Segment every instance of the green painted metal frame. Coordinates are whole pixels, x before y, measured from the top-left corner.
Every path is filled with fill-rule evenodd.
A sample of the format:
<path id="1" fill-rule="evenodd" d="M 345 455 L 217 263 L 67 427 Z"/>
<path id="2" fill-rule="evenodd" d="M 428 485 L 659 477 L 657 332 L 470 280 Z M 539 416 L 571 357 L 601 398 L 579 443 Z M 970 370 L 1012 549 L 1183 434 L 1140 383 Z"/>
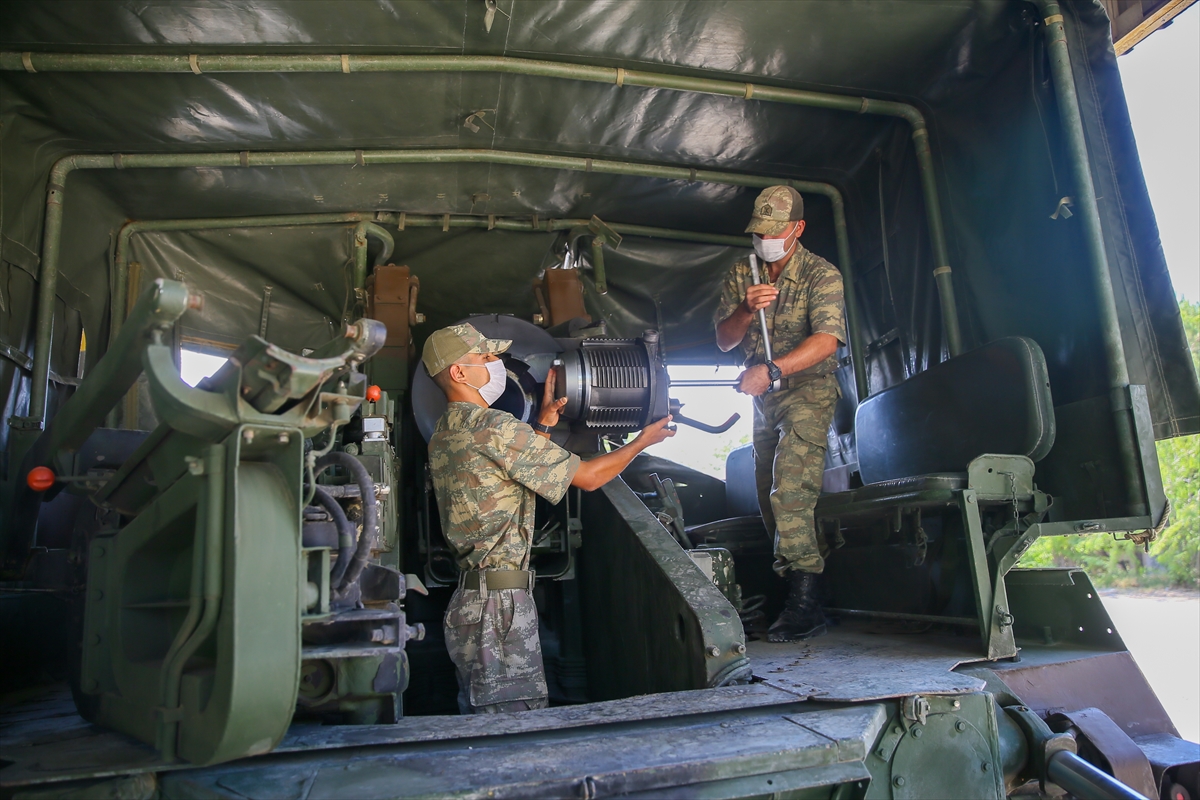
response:
<path id="1" fill-rule="evenodd" d="M 868 396 L 869 391 L 843 199 L 837 188 L 825 183 L 659 165 L 500 151 L 457 150 L 268 152 L 251 153 L 74 155 L 61 158 L 52 168 L 44 234 L 43 279 L 39 281 L 37 337 L 29 415 L 44 421 L 54 294 L 56 290 L 59 240 L 61 233 L 63 191 L 67 177 L 74 169 L 97 169 L 290 166 L 419 163 L 499 163 L 764 188 L 782 181 L 801 192 L 826 196 L 832 205 L 839 264 L 844 279 L 851 354 L 860 400 Z M 114 252 L 110 331 L 119 331 L 126 299 L 130 237 L 137 232 L 235 227 L 394 222 L 399 230 L 411 227 L 470 227 L 518 231 L 549 231 L 587 227 L 589 220 L 547 220 L 543 222 L 491 216 L 451 215 L 423 215 L 389 212 L 346 212 L 340 213 L 224 218 L 132 221 L 121 228 Z M 745 238 L 627 224 L 611 224 L 617 233 L 745 247 Z M 366 260 L 366 251 L 356 255 L 356 275 L 363 278 L 356 288 L 365 287 L 365 271 L 358 269 L 358 259 Z"/>
<path id="2" fill-rule="evenodd" d="M 972 574 L 972 587 L 978 615 L 979 631 L 988 660 L 1011 657 L 1017 654 L 1003 572 L 992 575 L 988 565 L 987 543 L 984 537 L 979 505 L 981 496 L 975 488 L 969 488 L 962 491 L 958 498 L 958 504 L 963 520 L 969 567 Z"/>
<path id="3" fill-rule="evenodd" d="M 962 353 L 963 349 L 950 274 L 950 265 L 927 126 L 923 114 L 911 104 L 847 95 L 793 89 L 741 81 L 685 76 L 670 73 L 497 56 L 449 55 L 268 55 L 216 54 L 210 55 L 38 53 L 0 52 L 0 70 L 38 72 L 232 73 L 241 72 L 404 72 L 408 73 L 457 72 L 512 74 L 691 92 L 828 109 L 851 113 L 889 116 L 905 120 L 911 127 L 936 269 L 945 277 L 936 281 L 950 355 Z"/>
<path id="4" fill-rule="evenodd" d="M 394 249 L 394 240 L 390 232 L 374 222 L 364 220 L 356 225 L 354 232 L 354 250 L 355 254 L 354 285 L 356 289 L 365 289 L 368 270 L 368 236 L 373 236 L 382 242 L 382 248 L 376 259 L 375 266 L 386 264 Z"/>
<path id="5" fill-rule="evenodd" d="M 904 119 L 911 127 L 933 252 L 942 319 L 951 356 L 963 353 L 963 349 L 927 124 L 919 110 L 910 104 L 736 81 L 498 56 L 466 56 L 256 55 L 74 54 L 0 52 L 0 70 L 37 72 L 139 72 L 144 73 L 267 72 L 480 72 L 524 75 L 694 92 L 829 109 L 852 113 L 881 115 Z M 95 157 L 69 156 L 59 160 L 51 171 L 43 247 L 43 270 L 51 282 L 56 281 L 62 209 L 62 189 L 69 169 L 89 167 L 73 160 Z M 36 358 L 28 416 L 44 422 L 48 362 L 43 369 Z M 195 163 L 188 154 L 157 154 L 162 166 L 249 166 L 249 152 L 236 155 L 238 163 L 224 163 L 216 153 L 217 160 Z M 53 313 L 54 293 L 39 292 L 37 350 L 48 343 L 53 321 L 41 322 Z M 366 164 L 366 150 L 345 154 L 356 163 Z M 865 397 L 865 372 L 856 375 L 861 397 Z M 586 162 L 587 171 L 603 162 L 591 159 L 575 159 Z M 689 170 L 688 180 L 702 180 L 699 170 Z M 130 156 L 128 167 L 149 156 Z M 348 163 L 312 160 L 288 163 Z M 636 172 L 653 178 L 669 176 Z M 850 261 L 842 258 L 847 275 Z M 854 317 L 847 321 L 856 329 Z M 787 181 L 799 189 L 800 183 Z"/>
<path id="6" fill-rule="evenodd" d="M 1114 419 L 1125 487 L 1133 515 L 1148 513 L 1142 481 L 1142 471 L 1134 419 L 1125 397 L 1130 380 L 1122 338 L 1113 285 L 1076 87 L 1062 11 L 1057 0 L 1036 0 L 1044 18 L 1046 43 L 1058 108 L 1077 196 L 1078 216 L 1081 222 L 1099 312 Z"/>
<path id="7" fill-rule="evenodd" d="M 107 412 L 126 392 L 143 370 L 142 358 L 144 341 L 155 332 L 171 325 L 190 307 L 198 306 L 200 299 L 189 293 L 182 283 L 160 280 L 147 287 L 132 312 L 123 332 L 113 339 L 110 349 L 40 435 L 30 442 L 27 451 L 11 451 L 13 514 L 1 537 L 4 560 L 11 565 L 24 559 L 35 529 L 43 495 L 26 486 L 25 476 L 36 466 L 50 467 L 60 474 L 70 474 L 72 467 L 70 457 L 102 422 Z"/>
<path id="8" fill-rule="evenodd" d="M 85 622 L 81 689 L 96 723 L 122 731 L 156 747 L 163 763 L 211 764 L 270 751 L 284 736 L 292 718 L 300 671 L 300 505 L 303 440 L 300 431 L 285 424 L 238 426 L 219 444 L 208 444 L 191 437 L 167 436 L 163 441 L 173 462 L 190 459 L 193 465 L 154 497 L 125 528 L 97 536 L 92 544 Z M 187 611 L 162 659 L 144 657 L 163 643 L 157 626 L 130 623 L 130 616 L 167 613 L 176 604 Z M 151 571 L 172 572 L 186 566 L 191 576 L 181 583 L 153 578 Z M 187 599 L 146 594 L 146 586 L 184 590 Z M 165 461 L 164 454 L 146 453 L 147 460 Z M 257 441 L 246 434 L 257 429 Z"/>
<path id="9" fill-rule="evenodd" d="M 384 253 L 375 259 L 386 261 L 395 246 L 392 234 L 381 224 L 392 224 L 402 231 L 408 228 L 469 228 L 537 233 L 586 228 L 588 221 L 580 219 L 554 219 L 532 222 L 528 219 L 467 215 L 424 215 L 390 212 L 346 212 L 336 213 L 221 218 L 201 218 L 162 220 L 137 220 L 126 223 L 119 232 L 113 258 L 112 300 L 110 312 L 110 348 L 124 323 L 124 312 L 128 290 L 129 244 L 133 235 L 143 232 L 201 230 L 233 228 L 284 227 L 356 223 L 354 235 L 355 257 L 354 288 L 364 289 L 367 272 L 367 234 L 374 235 L 383 242 Z M 739 247 L 746 247 L 746 237 L 704 233 L 656 227 L 616 223 L 609 226 L 620 234 Z M 848 242 L 846 247 L 839 246 L 839 257 L 845 259 L 848 254 Z"/>
<path id="10" fill-rule="evenodd" d="M 376 259 L 377 263 L 385 261 L 395 249 L 392 233 L 382 225 L 391 225 L 401 232 L 409 228 L 468 228 L 536 233 L 541 232 L 588 230 L 589 220 L 575 219 L 534 220 L 494 216 L 409 214 L 401 212 L 337 212 L 332 213 L 219 218 L 200 218 L 161 220 L 134 220 L 123 225 L 116 238 L 112 267 L 109 340 L 109 348 L 113 347 L 124 324 L 129 285 L 130 244 L 133 235 L 146 232 L 272 227 L 289 227 L 356 223 L 354 231 L 354 289 L 360 292 L 365 289 L 368 266 L 368 234 L 382 241 L 382 250 Z M 621 234 L 740 247 L 746 247 L 746 237 L 694 232 L 648 226 L 616 223 L 608 227 Z M 837 228 L 840 260 L 849 264 L 849 248 L 845 230 L 844 212 L 834 218 Z M 117 408 L 112 408 L 105 423 L 111 428 L 118 425 Z M 856 363 L 856 374 L 861 371 L 865 387 L 865 367 L 860 369 Z M 852 293 L 847 291 L 847 303 Z"/>
<path id="11" fill-rule="evenodd" d="M 994 660 L 1013 656 L 1017 654 L 1005 579 L 1020 557 L 1038 537 L 1046 533 L 1047 525 L 1038 521 L 1049 507 L 1049 498 L 1033 487 L 1033 462 L 1023 457 L 982 454 L 968 466 L 969 482 L 965 488 L 916 490 L 853 502 L 853 491 L 824 496 L 816 511 L 816 520 L 857 520 L 881 517 L 901 509 L 928 508 L 956 509 L 962 520 L 976 615 L 975 619 L 914 614 L 897 614 L 849 609 L 840 611 L 846 615 L 901 619 L 977 627 L 988 659 Z M 1025 517 L 1009 529 L 1007 525 L 985 538 L 980 504 L 1010 504 Z M 1008 476 L 1005 465 L 1018 458 L 1028 463 L 1028 474 L 1014 470 L 1012 484 L 988 482 L 985 472 Z M 994 558 L 995 568 L 989 567 L 989 554 Z"/>
<path id="12" fill-rule="evenodd" d="M 726 684 L 732 677 L 749 678 L 744 631 L 736 610 L 622 479 L 618 477 L 597 491 L 583 494 L 581 517 L 584 521 L 583 546 L 578 556 L 583 623 L 591 632 L 584 648 L 589 665 L 588 690 L 592 699 L 609 699 L 656 692 L 706 688 Z"/>

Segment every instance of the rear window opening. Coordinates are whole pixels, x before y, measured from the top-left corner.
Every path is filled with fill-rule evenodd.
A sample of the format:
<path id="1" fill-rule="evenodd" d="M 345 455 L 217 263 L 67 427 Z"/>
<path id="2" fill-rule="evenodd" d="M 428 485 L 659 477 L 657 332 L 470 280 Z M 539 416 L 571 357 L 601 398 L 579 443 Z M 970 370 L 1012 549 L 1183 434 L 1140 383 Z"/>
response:
<path id="1" fill-rule="evenodd" d="M 685 425 L 676 425 L 677 435 L 654 447 L 652 454 L 684 465 L 723 480 L 725 476 L 725 459 L 731 450 L 751 442 L 753 410 L 752 400 L 749 396 L 740 394 L 732 387 L 672 387 L 670 396 L 683 404 L 681 413 L 706 423 L 719 424 L 735 413 L 741 414 L 740 419 L 727 431 L 721 434 L 710 434 Z M 734 380 L 743 372 L 741 367 L 726 365 L 720 366 L 668 365 L 668 373 L 672 381 L 687 380 Z"/>
<path id="2" fill-rule="evenodd" d="M 214 354 L 185 348 L 181 348 L 179 357 L 180 373 L 182 380 L 190 386 L 195 386 L 203 379 L 212 375 L 228 360 L 227 356 Z"/>

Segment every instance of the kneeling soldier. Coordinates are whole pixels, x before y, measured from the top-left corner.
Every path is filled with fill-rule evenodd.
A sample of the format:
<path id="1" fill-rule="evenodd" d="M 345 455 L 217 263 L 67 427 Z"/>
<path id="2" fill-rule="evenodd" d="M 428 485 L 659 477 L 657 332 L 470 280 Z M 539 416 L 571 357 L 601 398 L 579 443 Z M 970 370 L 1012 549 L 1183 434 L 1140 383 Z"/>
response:
<path id="1" fill-rule="evenodd" d="M 487 339 L 468 323 L 435 331 L 424 345 L 422 362 L 449 402 L 429 442 L 430 467 L 445 539 L 455 551 L 462 574 L 443 621 L 447 647 L 457 670 L 461 713 L 497 713 L 546 707 L 547 698 L 530 561 L 536 494 L 557 504 L 571 485 L 591 492 L 615 477 L 643 450 L 674 435 L 669 416 L 646 427 L 631 443 L 585 462 L 550 441 L 550 432 L 567 400 L 554 400 L 554 370 L 548 374 L 538 425 L 531 426 L 489 406 L 505 391 L 506 371 L 498 356 L 509 348 L 511 341 Z"/>

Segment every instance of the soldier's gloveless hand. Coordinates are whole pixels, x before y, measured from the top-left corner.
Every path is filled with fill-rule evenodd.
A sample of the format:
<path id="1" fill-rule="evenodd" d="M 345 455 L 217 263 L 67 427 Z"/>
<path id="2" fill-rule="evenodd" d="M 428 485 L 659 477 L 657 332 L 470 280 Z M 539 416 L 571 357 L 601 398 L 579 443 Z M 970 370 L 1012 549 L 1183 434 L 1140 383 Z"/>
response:
<path id="1" fill-rule="evenodd" d="M 552 367 L 548 372 L 544 388 L 543 396 L 538 420 L 540 424 L 552 427 L 557 424 L 562 410 L 568 402 L 568 398 L 555 399 L 556 370 Z"/>
<path id="2" fill-rule="evenodd" d="M 744 309 L 748 314 L 753 314 L 771 304 L 779 294 L 779 290 L 770 284 L 756 284 L 748 287 L 746 291 L 746 297 L 743 303 Z"/>
<path id="3" fill-rule="evenodd" d="M 753 396 L 760 396 L 767 392 L 771 384 L 768 370 L 765 364 L 758 364 L 745 370 L 739 377 L 736 388 L 737 392 Z"/>
<path id="4" fill-rule="evenodd" d="M 668 427 L 673 417 L 669 415 L 643 428 L 636 438 L 635 442 L 643 448 L 652 446 L 674 436 L 676 432 L 675 429 Z"/>

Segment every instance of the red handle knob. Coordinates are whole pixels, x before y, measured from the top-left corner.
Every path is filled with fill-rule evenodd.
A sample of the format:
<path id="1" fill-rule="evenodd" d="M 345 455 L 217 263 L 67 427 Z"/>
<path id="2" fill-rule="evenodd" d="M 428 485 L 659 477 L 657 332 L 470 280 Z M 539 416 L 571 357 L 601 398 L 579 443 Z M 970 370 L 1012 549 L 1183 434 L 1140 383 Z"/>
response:
<path id="1" fill-rule="evenodd" d="M 44 492 L 51 488 L 56 482 L 56 475 L 52 470 L 43 466 L 33 468 L 28 474 L 26 481 L 29 488 L 37 492 Z"/>
<path id="2" fill-rule="evenodd" d="M 377 402 L 380 400 L 382 393 L 380 387 L 377 385 L 370 385 L 366 391 L 366 399 L 371 402 Z"/>

